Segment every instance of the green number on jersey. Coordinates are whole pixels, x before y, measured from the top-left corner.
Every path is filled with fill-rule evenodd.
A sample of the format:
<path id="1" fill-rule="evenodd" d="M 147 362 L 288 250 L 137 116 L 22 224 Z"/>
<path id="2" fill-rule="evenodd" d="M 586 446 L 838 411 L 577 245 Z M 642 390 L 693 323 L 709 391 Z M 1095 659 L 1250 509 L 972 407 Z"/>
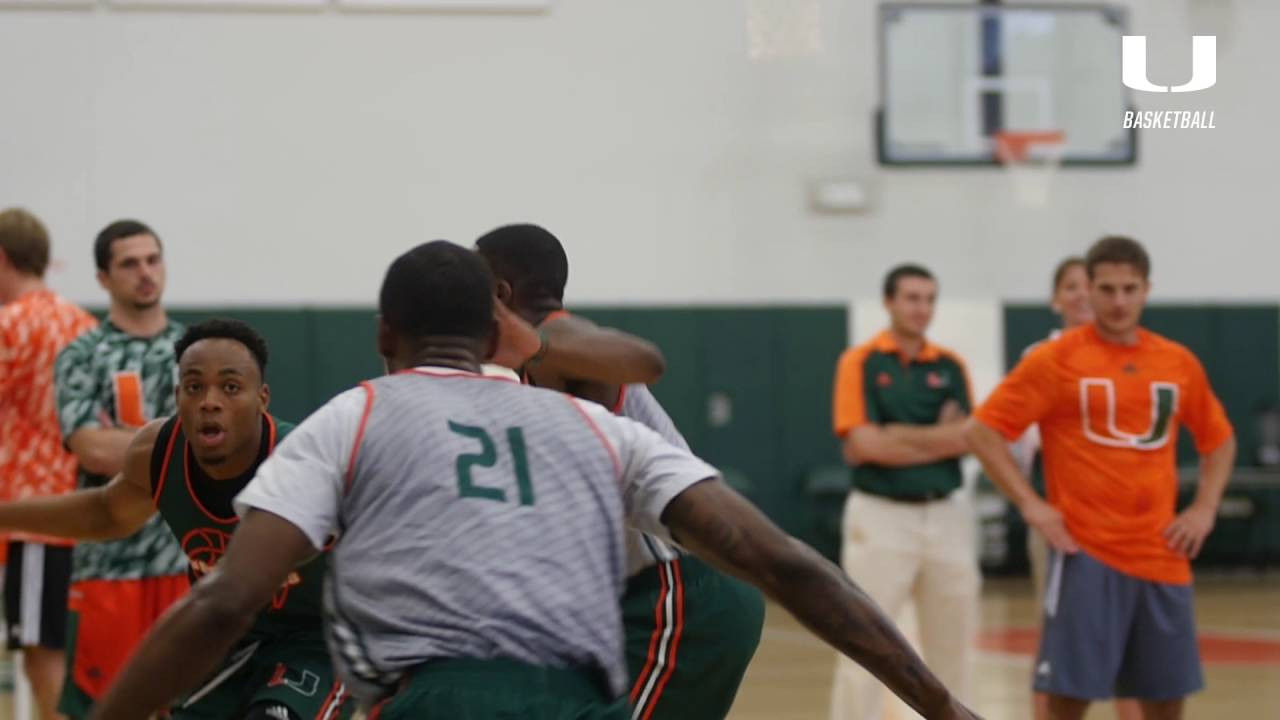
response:
<path id="1" fill-rule="evenodd" d="M 477 485 L 473 478 L 472 471 L 474 467 L 491 468 L 497 464 L 497 453 L 494 441 L 486 430 L 480 427 L 464 425 L 449 420 L 448 426 L 452 432 L 480 442 L 481 448 L 479 453 L 465 453 L 458 456 L 455 465 L 460 496 L 477 498 L 506 503 L 506 492 L 501 488 Z M 528 466 L 526 447 L 521 427 L 513 427 L 505 431 L 513 460 L 520 505 L 530 506 L 534 505 L 534 493 Z"/>

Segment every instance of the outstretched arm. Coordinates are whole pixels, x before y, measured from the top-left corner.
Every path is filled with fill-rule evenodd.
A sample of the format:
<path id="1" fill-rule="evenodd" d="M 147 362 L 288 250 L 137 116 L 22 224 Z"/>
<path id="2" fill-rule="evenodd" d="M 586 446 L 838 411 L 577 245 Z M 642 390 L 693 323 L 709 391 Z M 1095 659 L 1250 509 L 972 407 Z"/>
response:
<path id="1" fill-rule="evenodd" d="M 84 427 L 76 431 L 67 438 L 67 446 L 76 457 L 79 464 L 87 471 L 96 475 L 113 475 L 122 471 L 127 451 L 139 431 L 132 428 L 108 427 Z"/>
<path id="2" fill-rule="evenodd" d="M 84 540 L 102 540 L 126 537 L 140 529 L 155 511 L 150 492 L 150 459 L 158 431 L 164 421 L 155 421 L 136 433 L 125 454 L 122 472 L 104 486 L 81 490 L 57 496 L 27 499 L 0 504 L 0 529 Z"/>
<path id="3" fill-rule="evenodd" d="M 870 671 L 917 712 L 931 720 L 976 717 L 955 700 L 876 605 L 843 572 L 802 543 L 784 533 L 753 506 L 718 480 L 708 480 L 689 487 L 668 504 L 661 518 L 676 539 L 698 555 L 727 572 L 761 588 L 822 639 Z"/>
<path id="4" fill-rule="evenodd" d="M 251 509 L 238 526 L 226 553 L 211 573 L 205 577 L 154 626 L 101 701 L 96 704 L 92 717 L 98 720 L 135 720 L 163 710 L 172 701 L 210 675 L 251 625 L 254 617 L 269 601 L 294 568 L 316 553 L 306 535 L 290 522 L 269 512 Z M 200 648 L 201 652 L 191 653 L 189 648 Z"/>
<path id="5" fill-rule="evenodd" d="M 224 554 L 213 569 L 153 627 L 107 693 L 96 706 L 92 718 L 130 720 L 148 717 L 210 675 L 293 571 L 325 545 L 336 523 L 350 451 L 366 404 L 367 390 L 358 388 L 338 396 L 308 418 L 257 469 L 255 477 L 237 497 L 235 507 L 242 517 Z"/>

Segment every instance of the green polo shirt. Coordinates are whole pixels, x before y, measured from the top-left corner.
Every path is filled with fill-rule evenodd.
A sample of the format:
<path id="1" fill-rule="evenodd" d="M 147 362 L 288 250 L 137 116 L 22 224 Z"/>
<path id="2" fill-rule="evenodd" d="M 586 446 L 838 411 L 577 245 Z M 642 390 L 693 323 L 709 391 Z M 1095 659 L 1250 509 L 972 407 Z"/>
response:
<path id="1" fill-rule="evenodd" d="M 968 378 L 962 361 L 952 352 L 928 342 L 915 357 L 907 359 L 892 335 L 886 331 L 865 344 L 846 350 L 839 360 L 834 397 L 834 427 L 836 435 L 842 439 L 855 428 L 868 423 L 932 425 L 936 422 L 942 406 L 949 399 L 955 399 L 967 413 L 972 409 Z M 962 485 L 959 457 L 922 465 L 897 467 L 865 463 L 854 468 L 854 486 L 860 490 L 885 497 L 907 497 L 950 492 Z"/>

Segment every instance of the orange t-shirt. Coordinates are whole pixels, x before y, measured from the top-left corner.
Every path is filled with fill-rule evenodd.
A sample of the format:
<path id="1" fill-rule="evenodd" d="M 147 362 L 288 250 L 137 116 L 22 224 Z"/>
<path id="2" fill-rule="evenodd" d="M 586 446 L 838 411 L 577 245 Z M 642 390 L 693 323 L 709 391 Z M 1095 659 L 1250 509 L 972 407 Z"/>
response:
<path id="1" fill-rule="evenodd" d="M 1025 357 L 974 415 L 1012 442 L 1032 423 L 1039 423 L 1050 503 L 1062 512 L 1067 529 L 1083 550 L 1113 569 L 1136 577 L 1169 584 L 1186 584 L 1192 580 L 1188 558 L 1168 548 L 1162 533 L 1174 519 L 1177 496 L 1176 449 L 1179 425 L 1186 425 L 1202 455 L 1212 452 L 1233 436 L 1233 430 L 1197 358 L 1183 345 L 1142 329 L 1136 346 L 1122 346 L 1105 341 L 1092 324 L 1069 331 L 1056 340 L 1042 344 Z"/>
<path id="2" fill-rule="evenodd" d="M 75 490 L 77 459 L 63 447 L 54 401 L 54 363 L 59 351 L 84 331 L 97 325 L 92 316 L 47 289 L 26 294 L 0 308 L 0 498 L 15 499 L 61 494 Z M 14 533 L 16 539 L 68 545 L 70 541 Z"/>

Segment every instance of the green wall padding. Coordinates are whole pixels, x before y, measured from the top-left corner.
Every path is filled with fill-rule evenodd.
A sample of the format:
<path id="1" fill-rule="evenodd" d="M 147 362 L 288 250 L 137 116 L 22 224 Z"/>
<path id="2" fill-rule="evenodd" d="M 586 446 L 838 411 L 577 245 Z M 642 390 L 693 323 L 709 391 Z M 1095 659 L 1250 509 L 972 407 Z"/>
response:
<path id="1" fill-rule="evenodd" d="M 383 362 L 376 352 L 376 313 L 371 309 L 326 309 L 306 311 L 313 348 L 313 367 L 310 377 L 310 393 L 316 405 L 351 387 L 361 380 L 377 377 L 385 371 Z"/>
<path id="2" fill-rule="evenodd" d="M 596 322 L 649 338 L 661 347 L 668 359 L 668 374 L 652 389 L 699 455 L 721 468 L 738 472 L 749 482 L 748 496 L 787 531 L 804 539 L 832 558 L 839 547 L 820 529 L 833 509 L 820 504 L 832 501 L 808 497 L 804 485 L 807 473 L 819 467 L 842 464 L 838 445 L 831 432 L 831 393 L 836 359 L 847 345 L 847 310 L 843 307 L 782 308 L 770 307 L 731 308 L 579 308 L 575 309 Z M 724 424 L 713 422 L 708 407 L 713 395 L 727 399 L 732 412 Z"/>

